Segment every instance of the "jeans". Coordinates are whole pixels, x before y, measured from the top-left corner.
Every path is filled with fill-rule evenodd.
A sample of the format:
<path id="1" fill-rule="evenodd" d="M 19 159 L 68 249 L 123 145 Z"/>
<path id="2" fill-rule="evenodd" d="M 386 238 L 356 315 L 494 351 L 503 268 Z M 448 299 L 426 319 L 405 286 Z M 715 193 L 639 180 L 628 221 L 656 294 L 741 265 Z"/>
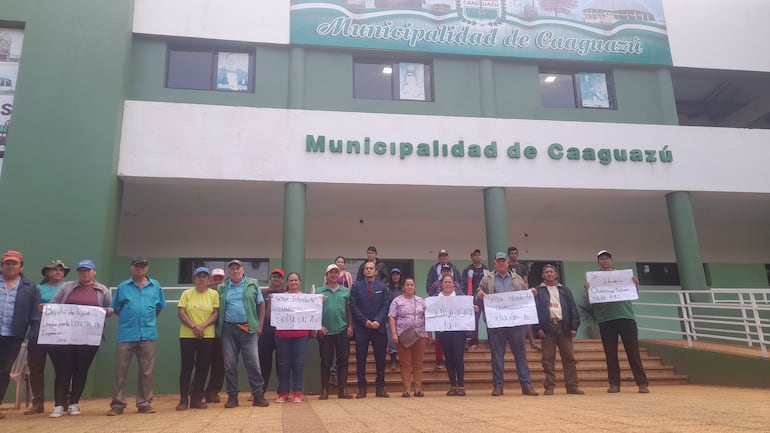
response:
<path id="1" fill-rule="evenodd" d="M 77 404 L 85 388 L 89 368 L 100 346 L 78 345 L 52 345 L 49 349 L 52 359 L 55 371 L 54 392 L 55 406 L 63 406 L 65 402 L 71 385 L 72 389 L 68 404 Z"/>
<path id="2" fill-rule="evenodd" d="M 212 356 L 210 366 L 210 373 L 207 386 L 204 393 L 208 396 L 215 396 L 221 391 L 224 381 L 224 364 L 221 340 L 219 337 L 215 337 L 213 343 Z"/>
<path id="3" fill-rule="evenodd" d="M 380 332 L 379 329 L 368 329 L 358 325 L 355 330 L 356 354 L 356 364 L 357 382 L 359 390 L 366 390 L 367 385 L 366 372 L 366 362 L 368 354 L 369 342 L 373 343 L 372 344 L 375 359 L 376 373 L 375 385 L 379 388 L 384 388 L 385 384 L 385 373 L 387 342 L 387 337 L 385 332 Z"/>
<path id="4" fill-rule="evenodd" d="M 638 386 L 648 386 L 648 381 L 643 368 L 639 350 L 638 339 L 638 328 L 635 320 L 631 319 L 617 319 L 599 323 L 599 327 L 608 370 L 608 380 L 610 385 L 620 387 L 621 383 L 621 376 L 617 351 L 618 345 L 618 335 L 622 340 L 635 381 Z"/>
<path id="5" fill-rule="evenodd" d="M 234 324 L 224 322 L 222 329 L 222 346 L 226 383 L 226 387 L 228 396 L 236 396 L 238 393 L 238 357 L 241 353 L 247 373 L 250 387 L 252 395 L 264 395 L 264 382 L 260 368 L 258 354 L 258 337 L 256 333 L 252 334 L 244 332 Z"/>
<path id="6" fill-rule="evenodd" d="M 277 357 L 276 336 L 274 332 L 270 333 L 264 333 L 259 337 L 258 352 L 259 354 L 260 370 L 264 380 L 264 390 L 267 391 L 272 371 L 274 352 L 276 356 L 276 364 L 277 362 Z"/>
<path id="7" fill-rule="evenodd" d="M 446 332 L 438 332 L 437 335 L 441 343 L 445 355 L 447 372 L 451 387 L 464 387 L 464 365 L 465 331 L 450 331 Z"/>
<path id="8" fill-rule="evenodd" d="M 138 366 L 138 380 L 136 400 L 136 406 L 139 408 L 150 405 L 153 397 L 153 374 L 156 346 L 156 340 L 145 340 L 142 341 L 118 343 L 117 347 L 113 389 L 113 394 L 111 405 L 112 409 L 125 409 L 127 406 L 126 391 L 128 370 L 131 359 L 136 354 Z"/>
<path id="9" fill-rule="evenodd" d="M 331 373 L 331 368 L 336 357 L 337 361 L 337 370 L 335 374 L 338 378 L 338 389 L 340 394 L 344 394 L 348 375 L 348 362 L 350 350 L 350 345 L 348 340 L 347 333 L 343 331 L 342 333 L 334 335 L 326 335 L 319 340 L 319 345 L 321 360 L 321 389 L 328 389 L 328 384 Z"/>
<path id="10" fill-rule="evenodd" d="M 309 337 L 307 335 L 303 337 L 287 338 L 276 336 L 275 340 L 277 352 L 277 370 L 279 382 L 278 389 L 279 393 L 297 392 L 301 392 L 303 388 L 304 371 L 304 367 Z"/>
<path id="11" fill-rule="evenodd" d="M 510 346 L 515 359 L 517 374 L 520 386 L 524 389 L 531 386 L 530 375 L 524 344 L 526 332 L 526 326 L 516 326 L 518 327 L 495 328 L 488 328 L 488 334 L 492 360 L 493 376 L 493 386 L 496 388 L 503 388 L 504 382 L 504 357 L 507 344 Z"/>
<path id="12" fill-rule="evenodd" d="M 21 346 L 23 339 L 7 336 L 2 336 L 0 339 L 0 402 L 4 397 L 10 381 L 10 372 Z"/>
<path id="13" fill-rule="evenodd" d="M 189 395 L 192 401 L 197 401 L 201 398 L 209 369 L 214 348 L 214 338 L 179 338 L 181 360 L 179 381 L 180 399 L 187 400 Z M 193 382 L 191 390 L 191 379 L 193 372 L 193 367 L 195 371 Z"/>

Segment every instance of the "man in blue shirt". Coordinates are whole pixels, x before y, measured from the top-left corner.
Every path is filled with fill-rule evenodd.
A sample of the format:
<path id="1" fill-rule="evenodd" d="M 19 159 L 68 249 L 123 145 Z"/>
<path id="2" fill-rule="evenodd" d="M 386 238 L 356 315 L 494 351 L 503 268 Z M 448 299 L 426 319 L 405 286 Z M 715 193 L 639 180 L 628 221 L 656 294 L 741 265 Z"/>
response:
<path id="1" fill-rule="evenodd" d="M 261 333 L 264 325 L 265 307 L 263 296 L 256 279 L 245 277 L 245 271 L 240 260 L 234 259 L 229 262 L 227 268 L 229 277 L 218 287 L 220 303 L 219 325 L 216 332 L 221 336 L 228 401 L 224 404 L 224 408 L 233 408 L 238 406 L 238 357 L 241 353 L 246 370 L 253 399 L 252 406 L 266 407 L 270 405 L 264 397 L 264 381 L 258 359 L 258 337 Z"/>
<path id="2" fill-rule="evenodd" d="M 132 357 L 136 355 L 138 366 L 138 381 L 136 403 L 139 413 L 154 413 L 155 409 L 151 406 L 153 394 L 153 371 L 155 358 L 156 342 L 158 338 L 156 319 L 166 304 L 162 289 L 157 281 L 147 277 L 148 261 L 143 257 L 136 257 L 131 262 L 132 277 L 120 283 L 112 300 L 111 307 L 119 318 L 118 327 L 117 349 L 112 402 L 108 416 L 122 415 L 127 406 L 126 393 L 126 384 L 129 365 Z M 86 268 L 94 270 L 95 266 L 91 260 L 84 260 L 78 263 L 77 269 Z"/>

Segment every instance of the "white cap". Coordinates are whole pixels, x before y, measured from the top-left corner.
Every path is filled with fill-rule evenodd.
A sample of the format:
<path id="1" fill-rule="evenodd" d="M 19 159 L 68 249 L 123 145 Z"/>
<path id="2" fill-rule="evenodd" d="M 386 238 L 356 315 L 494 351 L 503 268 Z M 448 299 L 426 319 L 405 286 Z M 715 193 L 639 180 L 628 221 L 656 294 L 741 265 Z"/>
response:
<path id="1" fill-rule="evenodd" d="M 225 273 L 223 269 L 219 268 L 216 268 L 211 271 L 211 275 L 212 277 L 216 276 L 220 276 L 224 277 L 225 275 Z"/>
<path id="2" fill-rule="evenodd" d="M 335 264 L 331 264 L 327 266 L 325 273 L 327 273 L 331 271 L 332 270 L 339 270 L 339 267 Z"/>

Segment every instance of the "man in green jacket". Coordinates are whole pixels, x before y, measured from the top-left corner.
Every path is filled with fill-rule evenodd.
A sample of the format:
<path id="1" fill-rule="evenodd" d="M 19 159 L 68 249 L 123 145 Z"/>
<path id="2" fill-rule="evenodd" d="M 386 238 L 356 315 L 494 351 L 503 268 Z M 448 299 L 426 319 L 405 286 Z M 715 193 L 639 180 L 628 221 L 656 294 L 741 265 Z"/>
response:
<path id="1" fill-rule="evenodd" d="M 265 308 L 264 299 L 255 279 L 245 277 L 245 272 L 240 260 L 234 259 L 229 262 L 227 268 L 229 276 L 218 288 L 220 303 L 219 325 L 217 331 L 221 338 L 228 398 L 224 408 L 238 407 L 238 355 L 242 354 L 244 365 L 246 369 L 253 398 L 252 405 L 263 407 L 270 406 L 264 396 L 264 382 L 258 360 L 258 337 L 261 333 L 264 321 Z"/>

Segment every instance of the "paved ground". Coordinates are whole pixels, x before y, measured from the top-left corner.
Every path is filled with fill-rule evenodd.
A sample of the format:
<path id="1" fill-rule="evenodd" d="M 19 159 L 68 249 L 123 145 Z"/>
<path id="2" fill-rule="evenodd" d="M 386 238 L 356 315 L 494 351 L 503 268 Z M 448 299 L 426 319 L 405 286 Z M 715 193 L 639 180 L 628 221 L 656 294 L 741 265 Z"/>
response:
<path id="1" fill-rule="evenodd" d="M 294 433 L 315 432 L 374 432 L 391 433 L 424 432 L 568 432 L 770 432 L 770 390 L 687 385 L 653 386 L 649 395 L 638 394 L 635 388 L 624 388 L 621 394 L 607 394 L 605 388 L 586 388 L 587 396 L 566 395 L 560 389 L 555 396 L 524 397 L 515 389 L 507 389 L 503 397 L 491 397 L 488 391 L 471 391 L 467 397 L 448 397 L 438 392 L 428 392 L 424 398 L 403 398 L 393 392 L 389 399 L 371 397 L 360 400 L 338 400 L 334 397 L 320 402 L 316 396 L 309 396 L 303 404 L 274 404 L 275 393 L 267 394 L 272 404 L 267 408 L 253 408 L 242 393 L 240 408 L 224 409 L 221 403 L 204 410 L 175 411 L 176 396 L 158 396 L 154 404 L 158 412 L 154 414 L 137 414 L 133 408 L 121 417 L 107 417 L 108 399 L 81 401 L 82 416 L 51 419 L 47 415 L 26 416 L 5 403 L 1 409 L 6 418 L 0 421 L 0 432 L 68 433 L 103 432 L 248 432 L 257 431 Z"/>

